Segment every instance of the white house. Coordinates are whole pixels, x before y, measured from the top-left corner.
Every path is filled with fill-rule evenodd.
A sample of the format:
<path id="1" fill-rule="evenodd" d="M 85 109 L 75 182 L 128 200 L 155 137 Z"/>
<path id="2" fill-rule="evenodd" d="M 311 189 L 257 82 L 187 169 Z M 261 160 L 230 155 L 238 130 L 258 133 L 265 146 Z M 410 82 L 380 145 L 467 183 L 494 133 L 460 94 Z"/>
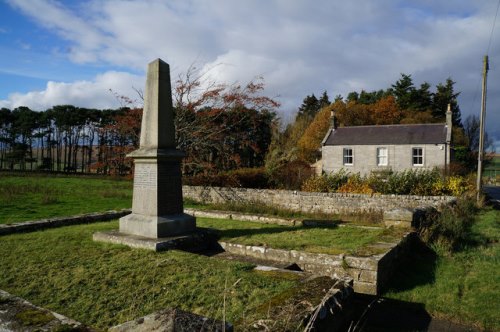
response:
<path id="1" fill-rule="evenodd" d="M 389 170 L 396 171 L 411 169 L 432 169 L 436 167 L 446 169 L 450 162 L 450 148 L 452 124 L 450 110 L 446 114 L 446 123 L 424 124 L 382 125 L 343 127 L 336 128 L 333 124 L 323 141 L 322 148 L 322 168 L 324 173 L 331 173 L 344 169 L 352 173 L 368 174 L 373 171 Z"/>

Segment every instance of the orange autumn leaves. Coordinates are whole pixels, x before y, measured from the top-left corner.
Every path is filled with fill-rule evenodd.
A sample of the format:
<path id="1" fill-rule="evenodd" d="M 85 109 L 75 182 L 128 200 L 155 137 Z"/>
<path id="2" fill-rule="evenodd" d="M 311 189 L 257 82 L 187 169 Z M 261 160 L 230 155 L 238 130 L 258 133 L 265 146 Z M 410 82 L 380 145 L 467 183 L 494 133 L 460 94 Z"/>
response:
<path id="1" fill-rule="evenodd" d="M 298 142 L 298 146 L 300 157 L 311 162 L 317 157 L 320 146 L 331 125 L 331 111 L 335 112 L 336 122 L 346 126 L 375 125 L 398 124 L 403 118 L 403 113 L 399 108 L 394 96 L 390 95 L 380 99 L 376 102 L 372 104 L 365 104 L 357 103 L 353 101 L 346 103 L 342 100 L 338 100 L 331 104 L 321 109 L 307 128 Z"/>

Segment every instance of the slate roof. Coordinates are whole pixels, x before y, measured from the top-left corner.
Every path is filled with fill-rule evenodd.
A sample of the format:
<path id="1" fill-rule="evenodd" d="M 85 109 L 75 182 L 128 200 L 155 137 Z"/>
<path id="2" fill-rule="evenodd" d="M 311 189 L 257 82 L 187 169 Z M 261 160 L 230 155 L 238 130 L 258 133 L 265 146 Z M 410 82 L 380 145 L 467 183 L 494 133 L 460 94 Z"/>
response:
<path id="1" fill-rule="evenodd" d="M 446 134 L 447 128 L 445 124 L 419 124 L 397 125 L 384 125 L 364 126 L 340 127 L 330 133 L 324 145 L 368 145 L 399 144 L 442 144 L 446 143 Z"/>

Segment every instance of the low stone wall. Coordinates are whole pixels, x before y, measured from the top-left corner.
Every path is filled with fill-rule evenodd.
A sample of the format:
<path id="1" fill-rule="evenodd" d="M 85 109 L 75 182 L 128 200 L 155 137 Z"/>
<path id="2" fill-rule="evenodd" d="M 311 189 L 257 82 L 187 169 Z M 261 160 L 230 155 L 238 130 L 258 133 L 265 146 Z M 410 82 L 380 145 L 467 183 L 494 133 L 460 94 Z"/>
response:
<path id="1" fill-rule="evenodd" d="M 414 208 L 426 206 L 431 206 L 437 208 L 444 204 L 449 204 L 457 198 L 449 196 L 422 196 L 400 195 L 382 195 L 376 194 L 372 195 L 358 194 L 328 193 L 316 193 L 296 191 L 259 189 L 214 187 L 192 186 L 183 186 L 183 193 L 184 197 L 200 202 L 205 203 L 244 202 L 260 202 L 264 204 L 271 205 L 285 209 L 303 212 L 316 212 L 334 214 L 342 214 L 362 212 L 371 212 L 375 211 L 382 212 L 389 210 L 407 208 Z"/>
<path id="2" fill-rule="evenodd" d="M 204 210 L 189 208 L 185 208 L 184 212 L 195 217 L 201 217 L 221 219 L 239 220 L 246 221 L 250 221 L 259 223 L 270 224 L 275 224 L 288 226 L 303 225 L 303 220 L 288 218 L 271 217 L 264 215 L 259 215 L 242 213 L 230 211 L 208 210 Z"/>
<path id="3" fill-rule="evenodd" d="M 412 241 L 418 238 L 415 232 L 410 232 L 398 243 L 377 243 L 378 249 L 385 249 L 384 253 L 366 257 L 362 257 L 347 255 L 335 255 L 312 253 L 302 251 L 278 249 L 260 246 L 252 246 L 218 241 L 224 250 L 233 254 L 252 257 L 260 259 L 292 264 L 296 264 L 302 270 L 316 275 L 333 277 L 334 278 L 352 278 L 354 282 L 354 291 L 358 293 L 377 295 L 386 287 L 389 280 L 397 265 L 399 259 L 403 257 L 409 249 Z"/>
<path id="4" fill-rule="evenodd" d="M 92 213 L 66 217 L 58 217 L 33 221 L 28 221 L 9 224 L 0 224 L 0 235 L 4 235 L 23 232 L 30 232 L 50 228 L 72 225 L 90 223 L 103 221 L 107 221 L 120 218 L 131 213 L 127 208 L 120 211 L 109 211 L 98 213 Z"/>

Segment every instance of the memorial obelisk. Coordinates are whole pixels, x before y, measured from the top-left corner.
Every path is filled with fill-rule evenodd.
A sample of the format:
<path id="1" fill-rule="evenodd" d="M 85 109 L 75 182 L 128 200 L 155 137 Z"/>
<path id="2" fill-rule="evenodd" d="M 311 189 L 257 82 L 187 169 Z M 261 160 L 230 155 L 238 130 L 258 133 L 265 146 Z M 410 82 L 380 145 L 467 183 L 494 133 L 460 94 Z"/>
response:
<path id="1" fill-rule="evenodd" d="M 176 148 L 175 139 L 174 114 L 172 100 L 169 65 L 159 58 L 148 64 L 148 68 L 144 99 L 144 106 L 141 127 L 140 148 L 127 155 L 133 158 L 135 167 L 133 191 L 132 213 L 120 219 L 119 224 L 119 233 L 127 234 L 156 239 L 186 234 L 196 230 L 196 221 L 194 217 L 183 213 L 183 205 L 181 171 L 181 163 L 184 153 Z"/>

